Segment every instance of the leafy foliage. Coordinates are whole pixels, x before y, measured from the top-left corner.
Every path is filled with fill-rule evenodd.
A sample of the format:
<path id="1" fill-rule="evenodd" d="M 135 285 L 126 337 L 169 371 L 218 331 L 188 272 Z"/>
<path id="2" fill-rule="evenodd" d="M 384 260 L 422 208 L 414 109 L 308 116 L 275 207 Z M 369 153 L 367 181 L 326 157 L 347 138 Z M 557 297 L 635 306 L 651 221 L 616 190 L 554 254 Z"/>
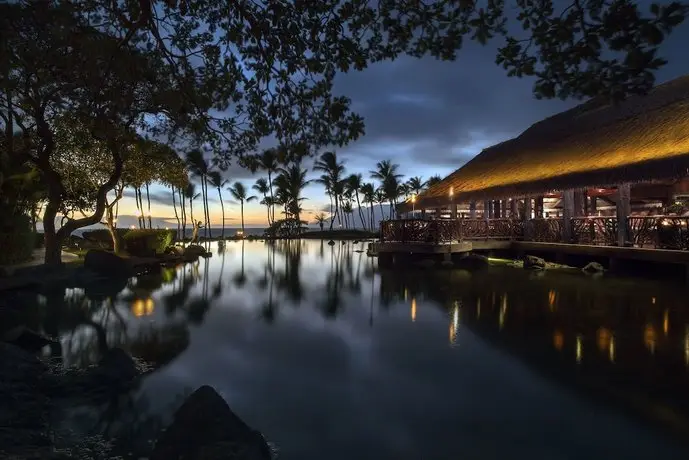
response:
<path id="1" fill-rule="evenodd" d="M 148 229 L 132 229 L 125 234 L 123 238 L 127 252 L 133 255 L 139 255 L 143 256 L 162 253 L 171 245 L 174 239 L 175 232 L 172 230 Z"/>

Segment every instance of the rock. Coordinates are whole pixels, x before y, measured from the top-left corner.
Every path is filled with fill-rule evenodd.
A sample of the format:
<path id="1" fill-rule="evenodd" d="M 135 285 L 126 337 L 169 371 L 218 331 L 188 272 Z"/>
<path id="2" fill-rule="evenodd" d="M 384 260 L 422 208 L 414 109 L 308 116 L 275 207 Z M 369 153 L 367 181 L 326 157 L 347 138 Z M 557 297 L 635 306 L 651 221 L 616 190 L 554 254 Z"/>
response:
<path id="1" fill-rule="evenodd" d="M 97 372 L 105 376 L 110 376 L 114 379 L 122 381 L 130 381 L 139 375 L 139 371 L 133 359 L 127 352 L 120 348 L 112 348 L 107 351 L 99 363 L 96 372 Z"/>
<path id="2" fill-rule="evenodd" d="M 185 251 L 183 247 L 179 246 L 170 246 L 165 249 L 164 254 L 168 255 L 179 256 L 179 257 L 183 256 Z"/>
<path id="3" fill-rule="evenodd" d="M 442 267 L 446 268 L 450 268 L 454 267 L 454 263 L 450 260 L 443 260 L 440 264 Z"/>
<path id="4" fill-rule="evenodd" d="M 335 242 L 332 240 L 330 240 L 327 244 L 331 246 L 335 245 Z"/>
<path id="5" fill-rule="evenodd" d="M 193 244 L 188 246 L 184 249 L 184 253 L 183 253 L 185 257 L 200 257 L 205 255 L 207 251 L 206 250 L 203 246 Z"/>
<path id="6" fill-rule="evenodd" d="M 7 343 L 11 344 L 26 351 L 33 353 L 40 351 L 44 347 L 48 345 L 58 343 L 53 340 L 27 328 L 23 325 L 19 325 L 8 331 L 3 334 L 2 340 Z"/>
<path id="7" fill-rule="evenodd" d="M 101 250 L 94 250 L 96 249 L 87 251 L 84 260 L 84 267 L 96 273 L 110 277 L 131 277 L 132 271 L 130 264 L 124 259 L 112 253 Z"/>
<path id="8" fill-rule="evenodd" d="M 591 262 L 586 265 L 586 266 L 582 268 L 582 272 L 593 275 L 597 274 L 601 274 L 605 272 L 607 270 L 599 263 L 595 262 Z"/>
<path id="9" fill-rule="evenodd" d="M 487 267 L 490 263 L 487 257 L 483 255 L 474 253 L 470 253 L 465 255 L 458 260 L 456 265 L 463 268 L 474 269 L 482 268 Z"/>
<path id="10" fill-rule="evenodd" d="M 524 257 L 523 268 L 526 269 L 531 269 L 542 270 L 546 268 L 546 261 L 543 259 L 535 256 L 527 255 Z"/>
<path id="11" fill-rule="evenodd" d="M 225 459 L 268 460 L 272 458 L 271 450 L 261 434 L 251 428 L 234 413 L 220 395 L 211 386 L 202 386 L 193 393 L 175 413 L 172 424 L 161 434 L 149 458 L 151 460 L 179 460 L 183 459 L 206 460 Z"/>

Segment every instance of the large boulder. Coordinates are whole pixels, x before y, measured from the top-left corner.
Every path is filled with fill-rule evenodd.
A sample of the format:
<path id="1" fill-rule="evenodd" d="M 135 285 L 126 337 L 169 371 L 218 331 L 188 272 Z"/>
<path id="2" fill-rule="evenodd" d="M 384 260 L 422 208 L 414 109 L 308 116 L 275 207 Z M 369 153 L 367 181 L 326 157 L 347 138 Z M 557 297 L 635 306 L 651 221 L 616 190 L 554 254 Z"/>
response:
<path id="1" fill-rule="evenodd" d="M 272 458 L 271 450 L 262 435 L 257 431 L 252 429 L 233 412 L 221 396 L 211 386 L 202 386 L 193 393 L 176 412 L 172 424 L 159 436 L 149 460 L 218 460 L 222 459 L 249 460 L 268 460 Z"/>
<path id="2" fill-rule="evenodd" d="M 586 265 L 586 266 L 582 268 L 582 271 L 587 274 L 594 275 L 598 274 L 602 274 L 605 272 L 605 268 L 599 263 L 595 262 L 591 262 Z"/>
<path id="3" fill-rule="evenodd" d="M 535 256 L 529 255 L 525 255 L 523 262 L 523 268 L 527 269 L 542 270 L 546 268 L 547 264 L 545 260 L 541 258 Z"/>
<path id="4" fill-rule="evenodd" d="M 207 251 L 203 246 L 193 244 L 188 246 L 184 250 L 184 256 L 188 258 L 192 258 L 192 257 L 196 258 L 201 257 L 206 255 Z"/>
<path id="5" fill-rule="evenodd" d="M 128 277 L 132 275 L 132 268 L 126 259 L 120 257 L 113 253 L 101 250 L 92 249 L 87 252 L 84 259 L 84 267 L 94 272 L 104 276 L 113 277 Z"/>

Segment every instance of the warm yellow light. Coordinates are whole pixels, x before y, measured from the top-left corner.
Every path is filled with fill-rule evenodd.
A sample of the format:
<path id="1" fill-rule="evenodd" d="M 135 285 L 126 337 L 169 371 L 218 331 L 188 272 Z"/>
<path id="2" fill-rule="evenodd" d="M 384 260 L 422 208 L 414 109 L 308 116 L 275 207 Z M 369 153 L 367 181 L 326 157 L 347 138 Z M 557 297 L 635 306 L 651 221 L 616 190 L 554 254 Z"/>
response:
<path id="1" fill-rule="evenodd" d="M 408 290 L 406 287 L 404 290 L 403 298 L 405 302 L 408 300 Z"/>
<path id="2" fill-rule="evenodd" d="M 502 296 L 501 302 L 501 306 L 499 314 L 499 328 L 502 329 L 504 325 L 505 318 L 507 310 L 507 296 L 506 294 Z"/>
<path id="3" fill-rule="evenodd" d="M 554 290 L 550 290 L 548 294 L 548 302 L 550 311 L 553 312 L 555 309 L 556 293 Z"/>
<path id="4" fill-rule="evenodd" d="M 652 304 L 656 304 L 656 298 L 654 297 L 652 297 Z"/>
<path id="5" fill-rule="evenodd" d="M 652 324 L 647 324 L 644 330 L 644 343 L 651 353 L 655 353 L 656 341 L 656 332 Z"/>
<path id="6" fill-rule="evenodd" d="M 130 228 L 131 229 L 135 229 L 135 225 L 131 225 Z"/>
<path id="7" fill-rule="evenodd" d="M 597 332 L 597 344 L 599 349 L 603 352 L 607 351 L 610 345 L 612 338 L 612 333 L 608 329 L 604 328 L 599 328 Z"/>
<path id="8" fill-rule="evenodd" d="M 459 304 L 456 300 L 455 302 L 453 314 L 453 325 L 455 329 L 455 331 L 458 329 L 459 325 Z"/>
<path id="9" fill-rule="evenodd" d="M 449 190 L 449 196 L 452 197 L 453 197 L 454 193 L 454 188 L 451 186 Z"/>
<path id="10" fill-rule="evenodd" d="M 415 203 L 416 201 L 416 196 L 415 194 L 411 196 L 411 203 Z"/>
<path id="11" fill-rule="evenodd" d="M 576 358 L 577 363 L 580 363 L 583 357 L 583 350 L 582 339 L 581 335 L 577 335 L 576 338 L 576 344 L 575 348 Z"/>
<path id="12" fill-rule="evenodd" d="M 564 342 L 564 336 L 562 332 L 558 330 L 555 330 L 553 334 L 553 344 L 555 348 L 559 351 L 563 350 Z"/>
<path id="13" fill-rule="evenodd" d="M 668 335 L 669 329 L 669 311 L 667 308 L 664 312 L 663 317 L 663 331 L 666 336 Z"/>
<path id="14" fill-rule="evenodd" d="M 614 336 L 612 336 L 609 344 L 608 351 L 608 356 L 610 361 L 613 362 L 615 361 L 615 341 Z"/>
<path id="15" fill-rule="evenodd" d="M 154 309 L 154 302 L 152 298 L 144 299 L 139 299 L 135 300 L 132 304 L 132 313 L 137 317 L 149 316 L 153 313 Z"/>
<path id="16" fill-rule="evenodd" d="M 415 321 L 416 317 L 417 305 L 416 299 L 414 296 L 411 301 L 411 317 L 412 321 Z"/>

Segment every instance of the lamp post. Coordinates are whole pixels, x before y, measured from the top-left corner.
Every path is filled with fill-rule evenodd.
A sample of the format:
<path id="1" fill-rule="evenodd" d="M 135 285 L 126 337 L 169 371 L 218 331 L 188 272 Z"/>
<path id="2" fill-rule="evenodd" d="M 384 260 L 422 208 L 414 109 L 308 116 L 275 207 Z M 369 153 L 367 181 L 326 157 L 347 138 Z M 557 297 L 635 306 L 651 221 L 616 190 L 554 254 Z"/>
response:
<path id="1" fill-rule="evenodd" d="M 416 196 L 415 194 L 411 196 L 412 210 L 412 217 L 414 217 L 415 213 L 415 206 Z"/>

